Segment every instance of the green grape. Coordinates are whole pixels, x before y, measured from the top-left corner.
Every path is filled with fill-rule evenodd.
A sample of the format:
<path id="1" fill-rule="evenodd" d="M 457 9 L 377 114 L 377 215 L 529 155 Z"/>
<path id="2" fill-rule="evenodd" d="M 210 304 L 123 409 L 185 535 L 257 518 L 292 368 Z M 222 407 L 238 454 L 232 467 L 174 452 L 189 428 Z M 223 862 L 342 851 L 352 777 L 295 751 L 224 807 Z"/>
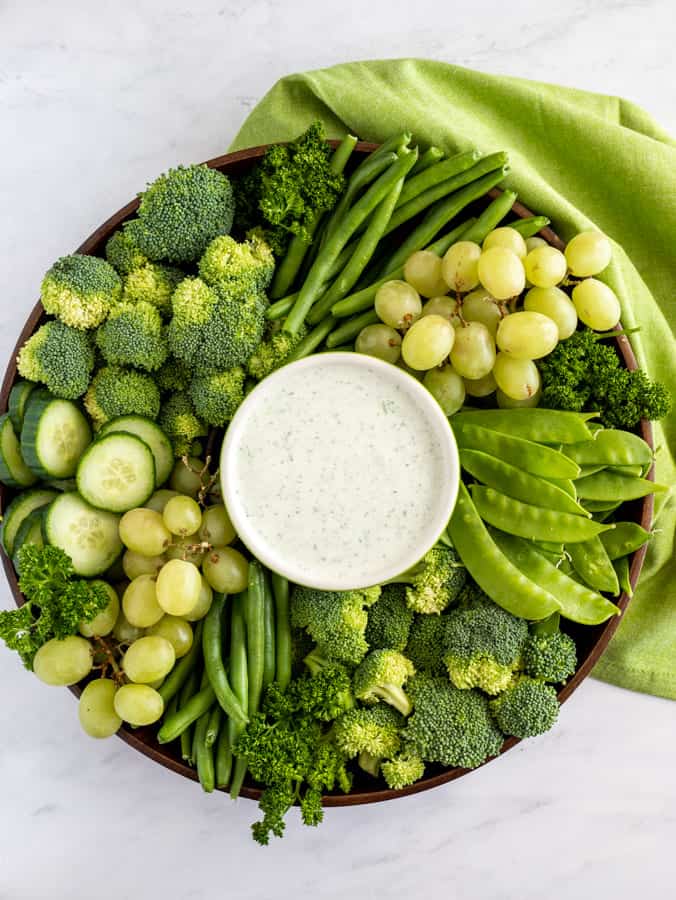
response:
<path id="1" fill-rule="evenodd" d="M 424 377 L 424 372 L 422 371 L 416 370 L 407 365 L 401 357 L 396 364 L 396 366 L 404 371 L 409 375 L 419 381 L 422 381 Z"/>
<path id="2" fill-rule="evenodd" d="M 450 355 L 450 360 L 456 372 L 464 378 L 474 380 L 480 379 L 487 375 L 492 369 L 495 361 L 496 352 L 494 339 L 484 324 L 477 322 L 468 322 L 465 326 L 456 330 L 456 339 Z"/>
<path id="3" fill-rule="evenodd" d="M 566 293 L 556 286 L 548 288 L 531 288 L 527 293 L 524 299 L 524 310 L 541 313 L 554 321 L 557 327 L 559 340 L 564 340 L 571 336 L 576 329 L 578 320 L 577 312 L 573 303 Z"/>
<path id="4" fill-rule="evenodd" d="M 138 628 L 145 628 L 157 623 L 165 611 L 160 607 L 157 597 L 157 576 L 145 574 L 134 578 L 125 590 L 122 600 L 122 609 L 129 624 Z"/>
<path id="5" fill-rule="evenodd" d="M 191 648 L 193 641 L 193 633 L 192 628 L 188 622 L 183 618 L 166 615 L 146 632 L 150 635 L 157 635 L 169 641 L 173 647 L 176 659 L 180 658 L 186 655 Z"/>
<path id="6" fill-rule="evenodd" d="M 201 584 L 199 597 L 196 604 L 189 612 L 184 614 L 183 618 L 190 622 L 197 621 L 205 617 L 211 606 L 213 598 L 213 592 L 211 587 L 205 577 L 201 574 Z"/>
<path id="7" fill-rule="evenodd" d="M 526 400 L 535 395 L 540 388 L 540 375 L 536 365 L 531 359 L 515 358 L 501 351 L 496 358 L 493 373 L 496 382 L 501 391 L 513 400 Z"/>
<path id="8" fill-rule="evenodd" d="M 462 304 L 462 315 L 465 321 L 477 321 L 484 324 L 494 339 L 497 332 L 498 325 L 502 317 L 502 313 L 499 305 L 495 298 L 484 288 L 479 288 L 466 295 Z"/>
<path id="9" fill-rule="evenodd" d="M 166 549 L 171 541 L 171 534 L 164 524 L 162 515 L 156 511 L 145 508 L 136 508 L 125 513 L 122 517 L 119 524 L 119 532 L 120 538 L 126 547 L 144 556 L 151 557 L 161 555 Z"/>
<path id="10" fill-rule="evenodd" d="M 230 547 L 220 547 L 209 551 L 202 564 L 203 573 L 212 589 L 220 593 L 233 594 L 242 591 L 247 587 L 249 564 L 245 557 L 238 551 Z"/>
<path id="11" fill-rule="evenodd" d="M 532 311 L 520 311 L 503 317 L 498 328 L 496 340 L 499 349 L 518 359 L 538 359 L 550 353 L 555 347 L 558 342 L 558 327 L 554 321 L 541 313 Z"/>
<path id="12" fill-rule="evenodd" d="M 421 315 L 423 317 L 431 315 L 439 315 L 448 320 L 454 327 L 458 327 L 463 324 L 461 316 L 462 300 L 445 295 L 431 298 L 424 304 Z"/>
<path id="13" fill-rule="evenodd" d="M 541 395 L 541 390 L 536 391 L 532 396 L 522 400 L 516 400 L 507 396 L 505 393 L 498 388 L 496 392 L 496 399 L 498 407 L 503 409 L 524 408 L 534 407 L 538 405 Z"/>
<path id="14" fill-rule="evenodd" d="M 174 537 L 171 544 L 167 549 L 165 554 L 168 560 L 178 559 L 190 562 L 197 566 L 200 566 L 206 550 L 201 547 L 202 540 L 197 536 L 192 536 L 187 538 L 180 538 Z"/>
<path id="15" fill-rule="evenodd" d="M 605 269 L 610 262 L 612 255 L 612 247 L 607 237 L 598 231 L 588 231 L 579 234 L 572 238 L 565 249 L 565 257 L 571 274 L 578 277 L 586 277 L 596 275 Z"/>
<path id="16" fill-rule="evenodd" d="M 400 334 L 387 324 L 373 324 L 365 327 L 356 338 L 355 351 L 359 353 L 376 357 L 390 363 L 396 363 L 400 356 L 402 339 Z"/>
<path id="17" fill-rule="evenodd" d="M 63 639 L 50 639 L 37 650 L 33 660 L 33 670 L 36 676 L 44 683 L 55 686 L 68 686 L 78 682 L 88 675 L 92 668 L 93 661 L 91 645 L 88 640 L 80 636 L 70 635 Z"/>
<path id="18" fill-rule="evenodd" d="M 465 399 L 465 389 L 462 378 L 454 371 L 451 365 L 447 364 L 441 368 L 435 368 L 428 371 L 424 376 L 423 383 L 438 402 L 445 415 L 450 416 L 461 408 Z"/>
<path id="19" fill-rule="evenodd" d="M 409 327 L 415 320 L 419 318 L 422 310 L 422 304 L 418 292 L 405 281 L 393 280 L 382 285 L 378 290 L 375 296 L 375 310 L 380 320 L 394 329 L 404 329 Z"/>
<path id="20" fill-rule="evenodd" d="M 507 248 L 516 254 L 519 258 L 524 259 L 528 253 L 526 242 L 521 234 L 513 228 L 506 226 L 496 228 L 487 235 L 483 242 L 482 246 L 483 250 L 489 249 L 496 246 Z"/>
<path id="21" fill-rule="evenodd" d="M 116 621 L 113 631 L 113 635 L 118 642 L 123 643 L 130 643 L 140 637 L 145 633 L 145 629 L 132 625 L 127 619 L 123 610 L 121 610 Z"/>
<path id="22" fill-rule="evenodd" d="M 160 694 L 148 685 L 142 684 L 126 684 L 118 689 L 114 697 L 114 710 L 121 719 L 133 726 L 139 727 L 152 724 L 160 719 L 164 710 L 164 703 Z"/>
<path id="23" fill-rule="evenodd" d="M 454 244 L 446 251 L 441 264 L 443 278 L 448 287 L 459 293 L 465 293 L 476 287 L 479 283 L 478 263 L 482 253 L 480 245 L 470 241 L 459 241 Z"/>
<path id="24" fill-rule="evenodd" d="M 122 723 L 122 719 L 115 712 L 114 699 L 117 688 L 113 680 L 102 678 L 92 680 L 86 685 L 80 696 L 78 707 L 78 715 L 81 726 L 88 736 L 99 739 L 108 738 L 117 732 Z"/>
<path id="25" fill-rule="evenodd" d="M 478 264 L 479 281 L 496 300 L 505 300 L 519 295 L 524 289 L 526 275 L 523 262 L 514 252 L 504 247 L 496 246 L 482 252 Z"/>
<path id="26" fill-rule="evenodd" d="M 117 592 L 108 584 L 104 581 L 97 579 L 92 582 L 92 584 L 100 585 L 104 588 L 109 598 L 107 605 L 91 620 L 87 622 L 81 622 L 79 625 L 79 631 L 82 636 L 87 637 L 108 635 L 112 632 L 118 617 L 120 609 L 120 603 Z"/>
<path id="27" fill-rule="evenodd" d="M 143 574 L 157 575 L 160 570 L 167 560 L 166 555 L 148 557 L 131 550 L 127 550 L 122 557 L 122 564 L 125 575 L 131 580 Z"/>
<path id="28" fill-rule="evenodd" d="M 153 493 L 149 500 L 145 503 L 145 508 L 151 509 L 159 513 L 163 513 L 165 507 L 168 501 L 173 497 L 179 496 L 178 492 L 176 491 L 165 489 L 159 489 Z"/>
<path id="29" fill-rule="evenodd" d="M 178 559 L 171 559 L 163 568 L 157 578 L 157 601 L 163 612 L 176 616 L 182 616 L 190 612 L 198 602 L 201 588 L 201 581 L 199 569 L 191 562 Z"/>
<path id="30" fill-rule="evenodd" d="M 545 288 L 553 287 L 563 280 L 567 271 L 567 265 L 566 258 L 562 252 L 548 245 L 543 247 L 538 247 L 528 253 L 524 262 L 526 277 L 533 286 Z"/>
<path id="31" fill-rule="evenodd" d="M 187 457 L 187 463 L 182 459 L 177 461 L 171 474 L 169 481 L 170 486 L 174 491 L 191 497 L 196 499 L 203 485 L 202 475 L 198 474 L 203 471 L 205 467 L 204 463 L 201 459 L 193 457 Z"/>
<path id="32" fill-rule="evenodd" d="M 542 238 L 538 236 L 533 236 L 526 239 L 525 244 L 526 244 L 527 252 L 539 247 L 548 246 L 547 242 Z"/>
<path id="33" fill-rule="evenodd" d="M 453 346 L 455 338 L 455 330 L 448 320 L 438 315 L 428 315 L 415 322 L 405 334 L 402 344 L 402 354 L 404 362 L 413 369 L 420 370 L 426 370 L 431 369 L 440 364 L 447 357 Z"/>
<path id="34" fill-rule="evenodd" d="M 604 283 L 594 278 L 588 278 L 581 282 L 573 288 L 572 299 L 580 320 L 594 330 L 603 331 L 611 329 L 618 323 L 621 311 L 619 300 L 611 288 Z"/>
<path id="35" fill-rule="evenodd" d="M 175 496 L 168 501 L 163 512 L 163 520 L 165 525 L 173 535 L 184 537 L 196 534 L 200 527 L 202 520 L 202 512 L 198 503 L 189 496 Z"/>
<path id="36" fill-rule="evenodd" d="M 173 645 L 166 637 L 156 634 L 150 634 L 135 641 L 127 650 L 122 661 L 122 667 L 129 680 L 135 683 L 151 683 L 165 677 L 175 664 L 176 656 Z"/>
<path id="37" fill-rule="evenodd" d="M 404 268 L 404 279 L 410 285 L 421 295 L 425 297 L 432 297 L 439 294 L 443 294 L 446 290 L 446 283 L 442 275 L 442 262 L 439 256 L 431 251 L 422 250 L 413 253 L 406 262 Z"/>
<path id="38" fill-rule="evenodd" d="M 203 513 L 201 526 L 198 533 L 199 541 L 208 543 L 213 546 L 225 546 L 231 543 L 237 537 L 236 532 L 224 504 L 217 504 L 206 509 Z"/>
<path id="39" fill-rule="evenodd" d="M 473 397 L 484 397 L 489 395 L 496 390 L 497 385 L 492 371 L 481 378 L 477 379 L 464 379 L 464 383 L 466 394 Z"/>

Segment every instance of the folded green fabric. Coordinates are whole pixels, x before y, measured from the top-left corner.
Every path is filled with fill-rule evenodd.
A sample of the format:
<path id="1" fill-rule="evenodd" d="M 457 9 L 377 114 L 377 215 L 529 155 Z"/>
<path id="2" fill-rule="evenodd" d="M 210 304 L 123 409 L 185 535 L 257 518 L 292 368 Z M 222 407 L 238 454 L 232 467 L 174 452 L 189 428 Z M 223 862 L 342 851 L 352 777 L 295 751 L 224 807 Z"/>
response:
<path id="1" fill-rule="evenodd" d="M 625 100 L 552 85 L 480 73 L 437 62 L 421 60 L 390 60 L 344 64 L 323 70 L 289 76 L 278 82 L 252 112 L 232 145 L 234 149 L 295 137 L 315 119 L 323 121 L 330 136 L 341 137 L 348 131 L 366 140 L 378 141 L 407 128 L 422 145 L 435 144 L 449 152 L 475 147 L 486 153 L 507 148 L 512 168 L 507 183 L 531 210 L 549 215 L 559 235 L 568 240 L 576 231 L 595 226 L 615 241 L 613 264 L 604 275 L 622 300 L 624 326 L 640 325 L 640 333 L 631 340 L 640 362 L 652 378 L 663 381 L 676 394 L 676 344 L 672 331 L 676 318 L 676 251 L 676 143 L 642 109 Z M 594 671 L 594 676 L 631 689 L 676 699 L 676 562 L 673 554 L 676 506 L 672 495 L 658 495 L 655 530 L 638 588 L 615 638 Z M 655 427 L 657 480 L 668 485 L 675 484 L 676 412 Z"/>

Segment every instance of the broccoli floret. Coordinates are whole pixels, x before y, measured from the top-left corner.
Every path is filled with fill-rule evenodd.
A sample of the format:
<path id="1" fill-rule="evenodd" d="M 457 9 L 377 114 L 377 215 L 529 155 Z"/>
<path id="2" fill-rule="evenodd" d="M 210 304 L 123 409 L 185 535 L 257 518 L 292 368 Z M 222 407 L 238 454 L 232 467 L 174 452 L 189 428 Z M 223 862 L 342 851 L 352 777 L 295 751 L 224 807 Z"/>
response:
<path id="1" fill-rule="evenodd" d="M 406 594 L 408 606 L 416 612 L 425 614 L 440 613 L 456 600 L 466 582 L 466 571 L 455 551 L 449 547 L 438 545 L 430 550 L 419 563 L 401 575 L 391 580 L 392 583 L 404 583 L 409 585 Z"/>
<path id="2" fill-rule="evenodd" d="M 274 257 L 270 248 L 265 241 L 255 235 L 249 239 L 240 243 L 227 234 L 215 238 L 207 247 L 199 263 L 199 274 L 208 285 L 218 285 L 237 294 L 257 293 L 264 292 L 270 284 L 274 271 Z"/>
<path id="3" fill-rule="evenodd" d="M 490 694 L 496 694 L 505 689 L 510 682 L 514 671 L 521 666 L 523 648 L 528 636 L 528 626 L 525 620 L 516 617 L 497 605 L 481 592 L 447 614 L 444 632 L 444 659 L 451 682 L 460 689 L 479 688 Z"/>
<path id="4" fill-rule="evenodd" d="M 413 618 L 413 613 L 406 603 L 406 588 L 398 583 L 383 586 L 380 597 L 374 605 L 369 608 L 366 632 L 366 641 L 371 649 L 391 649 L 403 652 L 406 647 Z"/>
<path id="5" fill-rule="evenodd" d="M 136 414 L 153 419 L 157 418 L 160 408 L 160 396 L 159 391 L 151 376 L 137 371 L 116 366 L 106 366 L 96 373 L 84 398 L 84 404 L 96 428 L 108 421 L 121 415 Z"/>
<path id="6" fill-rule="evenodd" d="M 20 349 L 17 359 L 18 372 L 26 379 L 44 384 L 56 396 L 68 399 L 74 399 L 84 394 L 87 389 L 95 361 L 95 356 L 91 336 L 87 333 L 73 328 L 57 320 L 50 320 L 38 329 Z"/>
<path id="7" fill-rule="evenodd" d="M 487 698 L 475 690 L 461 690 L 451 685 L 447 679 L 418 674 L 409 683 L 409 690 L 415 709 L 407 720 L 402 735 L 408 750 L 427 762 L 437 762 L 447 766 L 474 768 L 480 765 L 489 757 L 499 752 L 503 738 L 490 717 Z"/>
<path id="8" fill-rule="evenodd" d="M 122 300 L 126 302 L 135 302 L 144 301 L 150 303 L 167 317 L 171 312 L 171 298 L 177 286 L 185 277 L 185 273 L 177 268 L 149 262 L 129 270 L 124 279 Z"/>
<path id="9" fill-rule="evenodd" d="M 172 298 L 173 315 L 168 330 L 168 339 L 172 354 L 195 372 L 204 372 L 229 369 L 245 364 L 261 340 L 265 326 L 265 312 L 267 301 L 263 294 L 252 294 L 241 297 L 212 288 L 199 278 L 187 278 L 179 284 Z"/>
<path id="10" fill-rule="evenodd" d="M 58 259 L 46 274 L 42 282 L 41 297 L 45 311 L 54 315 L 64 323 L 75 328 L 88 329 L 96 327 L 105 319 L 112 307 L 120 298 L 122 291 L 122 283 L 115 269 L 106 261 L 94 256 L 75 254 Z"/>
<path id="11" fill-rule="evenodd" d="M 557 631 L 550 634 L 530 634 L 523 648 L 523 666 L 526 673 L 536 679 L 556 683 L 563 682 L 576 671 L 577 659 L 575 643 L 569 636 L 562 632 Z"/>
<path id="12" fill-rule="evenodd" d="M 178 392 L 185 392 L 189 386 L 192 376 L 190 369 L 182 362 L 170 356 L 156 372 L 153 376 L 160 391 L 163 394 Z"/>
<path id="13" fill-rule="evenodd" d="M 304 628 L 319 646 L 320 655 L 350 665 L 357 665 L 364 657 L 368 649 L 365 637 L 367 614 L 365 607 L 377 601 L 380 591 L 378 587 L 344 592 L 322 591 L 297 585 L 292 594 L 290 606 L 291 624 L 296 628 Z"/>
<path id="14" fill-rule="evenodd" d="M 405 720 L 399 712 L 387 704 L 378 704 L 371 707 L 354 708 L 346 712 L 337 719 L 334 725 L 333 733 L 336 744 L 348 757 L 354 757 L 365 752 L 375 757 L 390 758 L 399 752 L 401 743 L 400 732 Z"/>
<path id="15" fill-rule="evenodd" d="M 312 651 L 316 649 L 313 639 L 305 629 L 291 627 L 291 652 L 292 674 L 298 675 L 305 671 L 306 664 L 305 659 Z"/>
<path id="16" fill-rule="evenodd" d="M 187 393 L 176 392 L 163 401 L 158 418 L 158 424 L 171 441 L 175 456 L 179 458 L 192 453 L 192 445 L 195 440 L 208 434 L 208 428 L 197 416 Z"/>
<path id="17" fill-rule="evenodd" d="M 356 697 L 366 703 L 376 703 L 381 700 L 391 705 L 406 717 L 411 711 L 411 702 L 404 689 L 404 684 L 416 673 L 413 664 L 399 651 L 388 649 L 372 650 L 359 665 L 354 674 L 354 689 Z"/>
<path id="18" fill-rule="evenodd" d="M 204 165 L 191 165 L 170 170 L 152 182 L 140 196 L 138 218 L 124 224 L 125 232 L 131 240 L 150 260 L 186 263 L 197 261 L 213 238 L 230 232 L 234 211 L 234 201 L 231 183 L 225 175 Z"/>
<path id="19" fill-rule="evenodd" d="M 417 671 L 426 672 L 430 674 L 439 675 L 447 673 L 444 661 L 444 632 L 446 620 L 446 615 L 422 614 L 416 614 L 411 625 L 408 641 L 405 650 L 405 655 L 411 660 Z"/>
<path id="20" fill-rule="evenodd" d="M 529 677 L 521 676 L 514 681 L 512 685 L 495 699 L 490 701 L 490 709 L 499 728 L 506 734 L 524 738 L 540 735 L 552 728 L 558 716 L 559 704 L 554 687 Z"/>
<path id="21" fill-rule="evenodd" d="M 296 334 L 292 335 L 284 331 L 277 331 L 266 340 L 259 344 L 247 362 L 247 371 L 251 377 L 259 381 L 280 367 L 285 363 L 292 352 L 307 334 L 307 327 L 303 324 Z"/>
<path id="22" fill-rule="evenodd" d="M 150 303 L 143 301 L 133 303 L 120 303 L 115 306 L 104 323 L 99 326 L 96 335 L 96 343 L 108 365 L 130 366 L 147 371 L 153 371 L 159 368 L 167 358 L 168 350 L 161 318 L 157 308 Z"/>
<path id="23" fill-rule="evenodd" d="M 382 761 L 380 769 L 388 787 L 394 790 L 399 790 L 423 778 L 425 766 L 424 762 L 420 757 L 406 753 L 402 753 L 390 760 Z"/>
<path id="24" fill-rule="evenodd" d="M 208 424 L 215 426 L 223 426 L 231 419 L 244 398 L 243 389 L 245 375 L 243 369 L 238 366 L 232 369 L 197 376 L 191 381 L 188 392 L 197 416 Z"/>
<path id="25" fill-rule="evenodd" d="M 148 261 L 147 257 L 141 252 L 124 230 L 120 229 L 113 234 L 106 244 L 105 253 L 106 259 L 117 271 L 121 275 L 126 275 L 134 269 L 144 266 Z"/>

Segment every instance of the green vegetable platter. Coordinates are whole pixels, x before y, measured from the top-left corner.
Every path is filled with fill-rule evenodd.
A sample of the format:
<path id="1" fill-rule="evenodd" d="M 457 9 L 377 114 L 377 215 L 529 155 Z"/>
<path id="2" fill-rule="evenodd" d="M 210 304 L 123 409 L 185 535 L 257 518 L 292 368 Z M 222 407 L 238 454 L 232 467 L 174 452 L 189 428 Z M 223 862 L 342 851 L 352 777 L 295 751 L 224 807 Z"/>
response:
<path id="1" fill-rule="evenodd" d="M 18 609 L 0 612 L 0 636 L 42 682 L 74 690 L 82 729 L 96 739 L 116 735 L 154 760 L 201 783 L 202 788 L 260 800 L 253 836 L 261 845 L 283 833 L 286 810 L 297 803 L 307 826 L 321 822 L 323 807 L 383 800 L 446 783 L 554 725 L 560 705 L 587 675 L 610 639 L 636 585 L 650 533 L 654 484 L 651 420 L 667 414 L 667 391 L 637 370 L 628 335 L 620 330 L 618 300 L 603 279 L 611 245 L 600 232 L 580 233 L 565 248 L 543 215 L 532 215 L 502 183 L 509 154 L 468 151 L 450 157 L 401 133 L 378 145 L 327 140 L 317 124 L 289 144 L 255 148 L 166 172 L 44 275 L 39 302 L 27 322 L 3 381 L 0 438 L 3 563 Z M 255 559 L 239 539 L 223 501 L 215 463 L 228 423 L 253 387 L 281 366 L 327 349 L 367 354 L 403 368 L 435 396 L 456 436 L 462 473 L 456 507 L 439 542 L 413 568 L 386 584 L 338 592 L 291 584 Z"/>

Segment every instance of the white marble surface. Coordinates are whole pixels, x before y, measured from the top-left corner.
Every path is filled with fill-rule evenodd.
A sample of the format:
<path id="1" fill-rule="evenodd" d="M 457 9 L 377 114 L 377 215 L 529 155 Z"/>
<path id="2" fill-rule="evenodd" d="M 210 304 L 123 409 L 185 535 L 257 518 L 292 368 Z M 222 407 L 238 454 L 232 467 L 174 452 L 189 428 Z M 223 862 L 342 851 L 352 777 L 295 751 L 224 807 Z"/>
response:
<path id="1" fill-rule="evenodd" d="M 673 704 L 588 681 L 564 708 L 557 729 L 467 778 L 439 790 L 387 805 L 328 811 L 323 827 L 303 830 L 292 815 L 286 839 L 265 850 L 251 843 L 247 827 L 256 811 L 251 803 L 203 795 L 196 786 L 153 765 L 116 740 L 96 744 L 80 733 L 71 696 L 30 679 L 11 655 L 0 651 L 0 899 L 5 900 L 124 900 L 128 898 L 306 898 L 459 896 L 466 900 L 584 900 L 593 896 L 672 898 L 676 830 L 675 717 Z M 198 0 L 184 3 L 138 0 L 96 5 L 80 0 L 6 0 L 0 6 L 0 238 L 3 272 L 0 306 L 0 355 L 3 365 L 37 293 L 40 275 L 56 256 L 68 251 L 149 179 L 171 164 L 208 158 L 222 152 L 257 99 L 284 73 L 350 59 L 412 55 L 433 57 L 492 72 L 533 77 L 626 96 L 648 108 L 672 133 L 676 131 L 673 5 L 671 0 L 580 0 L 557 4 L 520 0 L 452 4 L 437 0 L 318 3 L 313 0 Z M 6 588 L 1 589 L 0 604 L 11 603 Z"/>

